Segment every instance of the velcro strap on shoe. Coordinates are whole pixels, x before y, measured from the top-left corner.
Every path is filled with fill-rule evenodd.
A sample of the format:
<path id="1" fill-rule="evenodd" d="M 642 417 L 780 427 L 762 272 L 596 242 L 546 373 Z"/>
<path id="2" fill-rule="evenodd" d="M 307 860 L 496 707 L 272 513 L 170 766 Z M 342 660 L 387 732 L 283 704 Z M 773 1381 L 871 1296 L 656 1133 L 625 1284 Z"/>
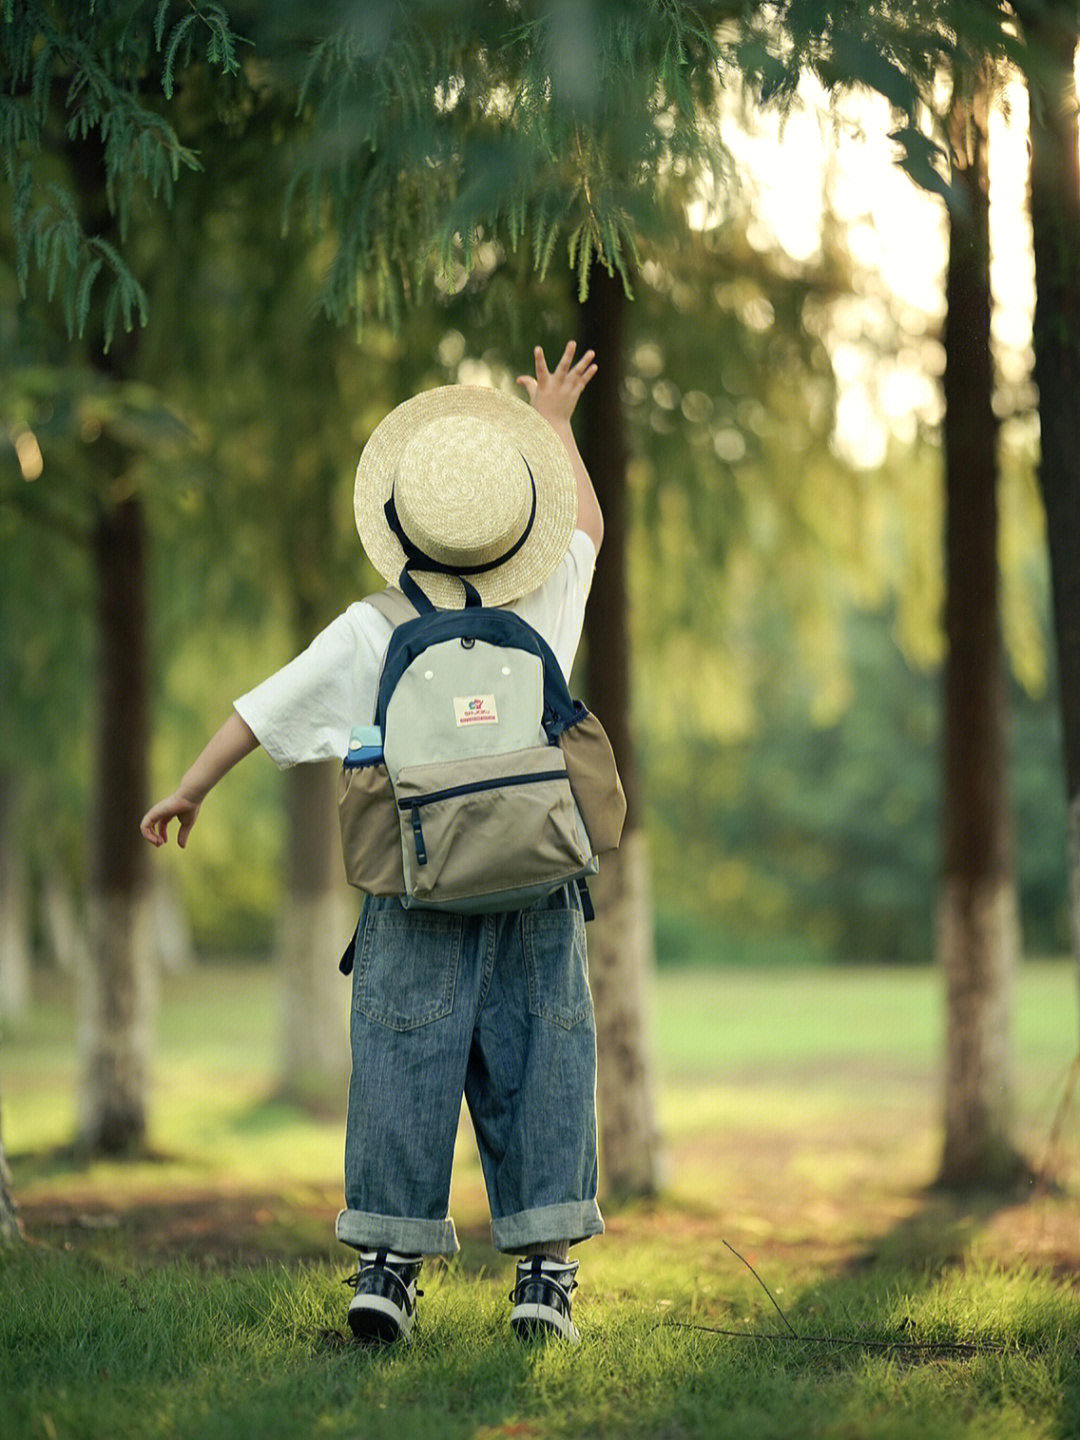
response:
<path id="1" fill-rule="evenodd" d="M 539 1257 L 535 1257 L 518 1265 L 516 1286 L 508 1298 L 516 1304 L 532 1303 L 550 1305 L 568 1314 L 571 1304 L 570 1295 L 576 1284 L 577 1262 L 564 1264 Z"/>
<path id="2" fill-rule="evenodd" d="M 362 1280 L 364 1293 L 388 1299 L 408 1311 L 412 1309 L 412 1298 L 409 1293 L 409 1287 L 420 1267 L 420 1261 L 416 1259 L 407 1260 L 403 1257 L 393 1256 L 394 1260 L 403 1267 L 404 1274 L 399 1273 L 385 1252 L 379 1252 L 374 1260 L 363 1265 L 355 1278 L 358 1286 Z M 367 1255 L 362 1255 L 362 1259 L 367 1259 Z"/>

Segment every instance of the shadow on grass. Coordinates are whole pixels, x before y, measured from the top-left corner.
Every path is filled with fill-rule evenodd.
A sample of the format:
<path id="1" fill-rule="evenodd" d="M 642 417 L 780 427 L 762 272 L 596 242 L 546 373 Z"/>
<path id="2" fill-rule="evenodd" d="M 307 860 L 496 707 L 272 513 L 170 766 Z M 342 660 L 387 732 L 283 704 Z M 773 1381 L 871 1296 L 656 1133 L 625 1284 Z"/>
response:
<path id="1" fill-rule="evenodd" d="M 229 1377 L 174 1420 L 183 1440 L 232 1440 L 233 1435 L 271 1433 L 283 1440 L 310 1436 L 464 1440 L 502 1435 L 725 1436 L 725 1440 L 792 1440 L 796 1436 L 947 1440 L 1035 1433 L 1073 1440 L 1080 1432 L 1079 1305 L 1065 1277 L 1080 1255 L 1080 1229 L 1050 1258 L 1056 1279 L 1040 1286 L 1025 1277 L 1023 1264 L 992 1265 L 1005 1250 L 985 1241 L 1003 1215 L 1012 1227 L 1037 1224 L 1037 1207 L 1012 1194 L 956 1197 L 926 1189 L 895 1222 L 867 1201 L 870 1223 L 815 1242 L 812 1195 L 748 1243 L 732 1232 L 799 1337 L 789 1337 L 765 1292 L 724 1247 L 728 1202 L 674 1197 L 606 1209 L 610 1223 L 607 1241 L 580 1247 L 582 1287 L 574 1310 L 585 1338 L 576 1354 L 522 1353 L 507 1333 L 512 1259 L 493 1250 L 479 1180 L 467 1168 L 455 1193 L 462 1252 L 449 1266 L 429 1261 L 416 1344 L 407 1351 L 370 1354 L 352 1344 L 344 1325 L 350 1255 L 331 1235 L 339 1187 L 289 1183 L 231 1192 L 207 1185 L 197 1191 L 122 1194 L 120 1174 L 82 1186 L 78 1156 L 56 1152 L 19 1161 L 52 1174 L 49 1196 L 29 1197 L 23 1207 L 29 1235 L 57 1252 L 57 1265 L 103 1262 L 93 1304 L 105 1311 L 128 1276 L 151 1317 L 173 1302 L 151 1288 L 153 1270 L 185 1270 L 197 1288 L 213 1286 L 229 1342 L 239 1353 Z M 161 1373 L 136 1374 L 129 1357 L 108 1368 L 127 1385 L 142 1388 L 149 1409 L 173 1406 L 172 1357 Z M 237 1122 L 236 1138 L 289 1128 L 295 1111 L 279 1100 L 250 1105 Z M 1076 1206 L 1044 1197 L 1063 1231 Z M 82 1333 L 69 1341 L 65 1364 L 80 1364 Z M 131 1435 L 96 1410 L 100 1433 Z M 77 1399 L 96 1407 L 97 1371 Z M 153 1347 L 162 1348 L 160 1330 L 148 1319 Z M 843 1203 L 858 1208 L 860 1191 L 852 1189 Z"/>
<path id="2" fill-rule="evenodd" d="M 1070 1440 L 1080 1436 L 1080 1344 L 1077 1340 L 1077 1251 L 1080 1234 L 1073 1234 L 1070 1254 L 1045 1263 L 1003 1262 L 978 1243 L 996 1218 L 1010 1211 L 1013 1221 L 1035 1201 L 1065 1198 L 1025 1177 L 1006 1192 L 923 1190 L 918 1207 L 823 1280 L 810 1282 L 782 1305 L 770 1287 L 765 1264 L 753 1266 L 735 1251 L 761 1291 L 755 1338 L 742 1341 L 835 1374 L 889 1368 L 899 1377 L 922 1370 L 949 1375 L 932 1435 L 1020 1434 L 1028 1429 L 994 1428 L 1006 1411 L 1018 1426 L 1049 1421 L 1052 1428 L 1037 1431 Z M 847 1434 L 841 1408 L 820 1417 L 821 1434 Z M 880 1433 L 855 1414 L 848 1419 L 860 1436 Z M 901 1385 L 891 1405 L 898 1414 L 908 1402 Z M 881 1423 L 881 1434 L 909 1434 L 902 1425 Z M 985 1430 L 960 1418 L 980 1414 L 985 1405 Z M 927 1387 L 916 1381 L 910 1394 Z M 999 1412 L 990 1422 L 990 1404 Z"/>
<path id="3" fill-rule="evenodd" d="M 588 1435 L 787 1440 L 800 1436 L 917 1440 L 1036 1433 L 1065 1439 L 1080 1433 L 1080 1373 L 1075 1336 L 1080 1318 L 1075 1292 L 1059 1282 L 1042 1286 L 972 1261 L 976 1241 L 1012 1197 L 923 1195 L 918 1209 L 828 1274 L 820 1265 L 785 1292 L 781 1258 L 763 1246 L 754 1263 L 800 1339 L 783 1338 L 780 1318 L 756 1283 L 716 1241 L 706 1250 L 701 1226 L 722 1233 L 723 1219 L 694 1211 L 692 1230 L 680 1235 L 680 1215 L 659 1205 L 614 1213 L 609 1247 L 582 1247 L 581 1346 L 522 1349 L 508 1332 L 509 1259 L 492 1251 L 486 1225 L 472 1216 L 462 1230 L 462 1254 L 450 1264 L 429 1262 L 415 1341 L 409 1348 L 370 1352 L 353 1344 L 344 1325 L 346 1300 L 327 1223 L 329 1194 L 306 1196 L 212 1194 L 131 1206 L 110 1232 L 76 1223 L 66 1232 L 76 1251 L 47 1261 L 55 1276 L 26 1310 L 37 1317 L 45 1300 L 55 1305 L 59 1330 L 57 1365 L 66 1398 L 48 1411 L 57 1428 L 81 1404 L 101 1423 L 97 1433 L 136 1435 L 112 1412 L 98 1371 L 104 1363 L 123 1394 L 165 1417 L 183 1440 L 220 1440 L 242 1434 L 402 1440 Z M 99 1338 L 115 1332 L 116 1358 L 85 1360 L 87 1325 Z M 189 1309 L 191 1354 L 175 1350 L 181 1342 L 170 1283 Z M 742 1323 L 741 1335 L 704 1333 Z M 834 1337 L 845 1345 L 814 1344 L 810 1336 Z M 34 1210 L 28 1208 L 28 1229 L 41 1236 Z M 89 1261 L 109 1260 L 95 1279 Z M 701 1319 L 701 1331 L 671 1322 Z"/>
<path id="4" fill-rule="evenodd" d="M 338 1113 L 340 1107 L 336 1101 L 325 1100 L 320 1104 L 307 1104 L 284 1093 L 272 1092 L 254 1101 L 225 1120 L 222 1127 L 227 1133 L 243 1137 L 254 1138 L 273 1135 L 315 1121 L 340 1120 L 343 1128 L 344 1120 Z"/>
<path id="5" fill-rule="evenodd" d="M 976 1239 L 1000 1210 L 1028 1199 L 1031 1192 L 1030 1185 L 1019 1185 L 1002 1194 L 978 1190 L 957 1194 L 933 1186 L 923 1191 L 919 1208 L 874 1241 L 872 1245 L 853 1258 L 848 1268 L 853 1275 L 872 1268 L 917 1271 L 924 1268 L 938 1273 L 946 1267 L 963 1263 Z"/>
<path id="6" fill-rule="evenodd" d="M 30 1185 L 86 1176 L 105 1159 L 111 1160 L 117 1157 L 103 1157 L 100 1152 L 79 1143 L 72 1143 L 30 1152 L 9 1153 L 8 1158 L 17 1191 Z M 169 1152 L 143 1143 L 128 1150 L 121 1158 L 121 1163 L 137 1162 L 153 1166 L 165 1166 L 184 1159 L 178 1152 Z"/>
<path id="7" fill-rule="evenodd" d="M 24 1197 L 19 1208 L 29 1241 L 46 1248 L 88 1255 L 113 1264 L 155 1265 L 173 1260 L 188 1263 L 200 1271 L 235 1273 L 270 1263 L 289 1264 L 312 1261 L 348 1264 L 349 1256 L 333 1237 L 333 1224 L 338 1198 L 329 1186 L 291 1187 L 287 1189 L 229 1192 L 216 1188 L 185 1189 L 177 1194 L 127 1197 L 95 1187 L 81 1195 L 75 1189 L 62 1198 L 54 1194 Z"/>

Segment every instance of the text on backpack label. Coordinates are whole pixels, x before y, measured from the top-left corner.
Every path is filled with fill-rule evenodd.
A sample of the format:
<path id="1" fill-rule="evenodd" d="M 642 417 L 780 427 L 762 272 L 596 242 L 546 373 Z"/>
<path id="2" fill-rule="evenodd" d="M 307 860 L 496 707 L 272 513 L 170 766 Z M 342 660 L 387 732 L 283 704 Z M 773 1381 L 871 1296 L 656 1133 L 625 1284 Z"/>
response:
<path id="1" fill-rule="evenodd" d="M 498 718 L 495 695 L 477 695 L 469 697 L 454 697 L 453 702 L 456 723 L 458 727 L 476 724 L 498 724 Z"/>

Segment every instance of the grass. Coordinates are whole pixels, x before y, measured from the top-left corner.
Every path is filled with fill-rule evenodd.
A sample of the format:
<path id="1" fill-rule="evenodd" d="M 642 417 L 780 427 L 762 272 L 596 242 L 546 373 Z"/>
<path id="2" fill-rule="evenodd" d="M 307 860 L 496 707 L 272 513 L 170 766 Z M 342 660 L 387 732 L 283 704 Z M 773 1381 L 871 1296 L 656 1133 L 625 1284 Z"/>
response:
<path id="1" fill-rule="evenodd" d="M 932 973 L 889 969 L 750 971 L 666 970 L 657 978 L 655 1042 L 670 1179 L 661 1198 L 608 1213 L 608 1236 L 581 1249 L 580 1348 L 521 1348 L 506 1331 L 511 1262 L 490 1248 L 480 1172 L 464 1125 L 452 1203 L 464 1250 L 452 1263 L 428 1262 L 415 1341 L 406 1351 L 368 1354 L 343 1338 L 345 1264 L 329 1230 L 338 1203 L 341 1115 L 317 1123 L 272 1098 L 274 984 L 265 969 L 207 967 L 168 982 L 155 1094 L 155 1161 L 90 1167 L 52 1151 L 72 1130 L 72 1022 L 63 985 L 46 985 L 25 1028 L 5 1042 L 1 1073 L 5 1128 L 31 1245 L 2 1263 L 0 1386 L 4 1440 L 117 1437 L 231 1440 L 235 1437 L 443 1437 L 550 1436 L 946 1440 L 956 1437 L 1080 1437 L 1080 1175 L 1065 1163 L 1062 1188 L 1019 1197 L 954 1200 L 927 1190 L 936 1163 L 940 1004 Z M 1033 1154 L 1042 1148 L 1075 1045 L 1074 979 L 1066 965 L 1025 966 L 1017 997 L 1019 1128 Z M 1077 1151 L 1074 1117 L 1065 1150 Z"/>
<path id="2" fill-rule="evenodd" d="M 776 1330 L 771 1308 L 737 1279 L 724 1295 L 689 1308 L 692 1272 L 597 1261 L 580 1308 L 582 1346 L 523 1349 L 506 1334 L 503 1288 L 451 1264 L 426 1276 L 422 1322 L 408 1351 L 370 1354 L 339 1338 L 342 1290 L 325 1266 L 264 1267 L 205 1277 L 188 1265 L 97 1267 L 81 1255 L 29 1255 L 8 1266 L 0 1331 L 8 1436 L 123 1437 L 357 1437 L 612 1436 L 849 1437 L 1066 1436 L 1078 1433 L 1076 1338 L 1080 1299 L 1049 1279 L 990 1271 L 820 1281 L 795 1298 L 790 1317 L 817 1336 L 974 1341 L 995 1349 L 957 1356 L 945 1349 L 885 1351 L 727 1337 L 673 1325 L 672 1307 L 698 1322 L 743 1332 Z"/>

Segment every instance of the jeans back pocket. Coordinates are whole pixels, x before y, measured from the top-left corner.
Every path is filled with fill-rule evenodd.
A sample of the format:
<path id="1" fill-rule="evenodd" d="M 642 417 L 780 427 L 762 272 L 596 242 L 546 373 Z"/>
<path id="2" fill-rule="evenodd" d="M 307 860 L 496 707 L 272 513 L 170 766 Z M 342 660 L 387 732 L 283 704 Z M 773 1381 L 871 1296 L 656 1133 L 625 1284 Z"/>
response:
<path id="1" fill-rule="evenodd" d="M 461 916 L 404 910 L 397 899 L 368 899 L 360 923 L 355 954 L 353 1009 L 393 1031 L 410 1031 L 448 1016 L 453 1010 L 462 934 Z"/>
<path id="2" fill-rule="evenodd" d="M 531 1014 L 569 1029 L 573 1029 L 592 1014 L 592 1001 L 588 983 L 584 919 L 580 907 L 576 905 L 542 903 L 521 912 L 522 939 Z M 552 898 L 553 902 L 563 899 L 561 894 Z"/>

